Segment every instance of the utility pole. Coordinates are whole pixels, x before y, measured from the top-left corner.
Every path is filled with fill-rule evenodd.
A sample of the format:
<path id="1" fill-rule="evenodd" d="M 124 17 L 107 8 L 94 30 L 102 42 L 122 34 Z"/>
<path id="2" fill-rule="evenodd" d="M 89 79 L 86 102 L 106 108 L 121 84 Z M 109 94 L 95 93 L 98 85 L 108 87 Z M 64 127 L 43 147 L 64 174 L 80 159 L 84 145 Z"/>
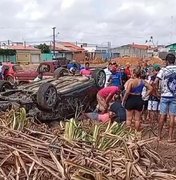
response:
<path id="1" fill-rule="evenodd" d="M 53 29 L 53 52 L 54 58 L 56 58 L 55 55 L 55 44 L 56 34 L 55 33 L 56 27 L 51 28 Z"/>
<path id="2" fill-rule="evenodd" d="M 111 42 L 108 42 L 108 56 L 111 61 Z"/>

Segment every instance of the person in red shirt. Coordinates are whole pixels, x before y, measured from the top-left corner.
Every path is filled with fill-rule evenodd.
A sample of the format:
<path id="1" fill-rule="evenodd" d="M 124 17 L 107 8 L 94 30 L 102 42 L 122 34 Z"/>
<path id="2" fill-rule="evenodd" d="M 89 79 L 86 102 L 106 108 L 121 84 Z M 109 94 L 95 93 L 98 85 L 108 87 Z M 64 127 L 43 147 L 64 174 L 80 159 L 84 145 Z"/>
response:
<path id="1" fill-rule="evenodd" d="M 130 77 L 131 79 L 131 74 L 130 65 L 128 62 L 126 65 L 125 73 L 127 74 L 129 80 Z"/>
<path id="2" fill-rule="evenodd" d="M 91 75 L 91 71 L 89 67 L 89 62 L 86 62 L 85 64 L 85 68 L 80 71 L 80 73 L 83 77 L 84 76 L 90 77 Z"/>
<path id="3" fill-rule="evenodd" d="M 106 87 L 100 90 L 97 94 L 98 109 L 102 112 L 105 112 L 103 113 L 107 112 L 109 105 L 109 103 L 113 101 L 114 98 L 115 100 L 116 95 L 120 93 L 120 88 L 116 86 L 110 86 Z"/>

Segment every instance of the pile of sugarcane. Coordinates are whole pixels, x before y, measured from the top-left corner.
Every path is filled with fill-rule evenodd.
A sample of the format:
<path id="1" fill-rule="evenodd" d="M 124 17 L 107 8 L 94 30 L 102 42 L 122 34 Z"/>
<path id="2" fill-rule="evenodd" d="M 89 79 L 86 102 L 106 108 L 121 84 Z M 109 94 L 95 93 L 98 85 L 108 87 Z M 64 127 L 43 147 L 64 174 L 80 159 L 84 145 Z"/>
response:
<path id="1" fill-rule="evenodd" d="M 168 170 L 162 168 L 162 163 L 158 154 L 150 149 L 148 143 L 155 140 L 154 139 L 146 140 L 137 140 L 135 133 L 128 131 L 121 125 L 116 123 L 110 124 L 100 124 L 88 121 L 83 122 L 72 119 L 68 121 L 60 123 L 57 127 L 51 128 L 42 124 L 37 124 L 26 118 L 24 109 L 20 109 L 19 111 L 12 111 L 7 114 L 2 115 L 0 121 L 0 175 L 0 179 L 17 179 L 22 180 L 39 179 L 43 180 L 47 179 L 76 180 L 106 180 L 123 179 L 128 180 L 132 179 L 137 180 L 153 179 L 160 180 L 175 180 L 176 176 L 172 175 Z"/>

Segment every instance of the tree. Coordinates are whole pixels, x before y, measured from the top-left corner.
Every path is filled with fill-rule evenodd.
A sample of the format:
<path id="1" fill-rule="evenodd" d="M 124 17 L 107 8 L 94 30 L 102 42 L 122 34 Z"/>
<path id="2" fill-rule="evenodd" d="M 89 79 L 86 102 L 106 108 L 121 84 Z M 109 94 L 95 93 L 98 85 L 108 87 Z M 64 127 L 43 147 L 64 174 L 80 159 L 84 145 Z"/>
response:
<path id="1" fill-rule="evenodd" d="M 45 44 L 41 44 L 35 47 L 41 50 L 41 53 L 50 53 L 51 51 L 50 52 L 50 47 L 44 43 Z"/>

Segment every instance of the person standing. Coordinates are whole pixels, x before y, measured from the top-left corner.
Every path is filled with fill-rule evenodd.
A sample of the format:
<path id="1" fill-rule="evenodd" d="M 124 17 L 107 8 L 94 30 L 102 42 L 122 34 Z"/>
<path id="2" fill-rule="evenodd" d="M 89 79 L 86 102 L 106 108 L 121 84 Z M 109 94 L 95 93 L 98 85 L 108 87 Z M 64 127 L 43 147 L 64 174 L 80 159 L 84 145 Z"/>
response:
<path id="1" fill-rule="evenodd" d="M 161 85 L 160 87 L 161 91 L 160 110 L 159 128 L 158 133 L 158 140 L 161 140 L 162 128 L 163 130 L 164 123 L 168 115 L 170 116 L 169 131 L 169 133 L 168 142 L 173 143 L 171 142 L 175 142 L 174 135 L 174 131 L 176 112 L 176 74 L 175 55 L 170 53 L 166 56 L 166 67 L 161 69 L 159 72 L 156 77 L 155 84 L 158 84 L 160 80 Z"/>
<path id="2" fill-rule="evenodd" d="M 126 65 L 125 73 L 127 74 L 128 79 L 132 78 L 131 77 L 131 74 L 130 65 L 128 62 Z"/>
<path id="3" fill-rule="evenodd" d="M 112 73 L 108 81 L 111 86 L 116 86 L 120 88 L 122 87 L 122 73 L 121 73 L 119 68 L 116 64 L 116 68 L 114 68 L 112 69 Z"/>
<path id="4" fill-rule="evenodd" d="M 0 64 L 0 79 L 1 81 L 4 77 L 3 74 L 3 65 L 1 61 Z"/>
<path id="5" fill-rule="evenodd" d="M 154 83 L 157 75 L 160 70 L 161 69 L 159 65 L 155 64 L 154 66 L 153 64 L 153 70 L 151 78 L 149 82 L 153 88 L 151 95 L 149 96 L 148 107 L 148 117 L 150 124 L 152 123 L 154 119 L 158 121 L 158 112 L 160 108 L 160 96 L 159 92 L 158 92 L 155 84 Z"/>
<path id="6" fill-rule="evenodd" d="M 143 105 L 142 92 L 144 87 L 148 88 L 144 98 L 148 96 L 151 92 L 152 91 L 152 87 L 145 81 L 141 79 L 141 69 L 139 68 L 135 68 L 133 71 L 133 78 L 129 80 L 128 84 L 127 85 L 125 93 L 123 97 L 122 103 L 125 108 L 127 111 L 127 119 L 126 123 L 127 127 L 131 127 L 132 119 L 134 114 L 135 124 L 135 128 L 138 132 L 140 129 L 141 114 L 143 109 Z"/>
<path id="7" fill-rule="evenodd" d="M 109 84 L 109 82 L 108 81 L 112 73 L 111 72 L 112 63 L 110 61 L 107 67 L 107 68 L 104 69 L 105 75 L 106 73 L 106 79 L 105 86 L 106 88 Z"/>

